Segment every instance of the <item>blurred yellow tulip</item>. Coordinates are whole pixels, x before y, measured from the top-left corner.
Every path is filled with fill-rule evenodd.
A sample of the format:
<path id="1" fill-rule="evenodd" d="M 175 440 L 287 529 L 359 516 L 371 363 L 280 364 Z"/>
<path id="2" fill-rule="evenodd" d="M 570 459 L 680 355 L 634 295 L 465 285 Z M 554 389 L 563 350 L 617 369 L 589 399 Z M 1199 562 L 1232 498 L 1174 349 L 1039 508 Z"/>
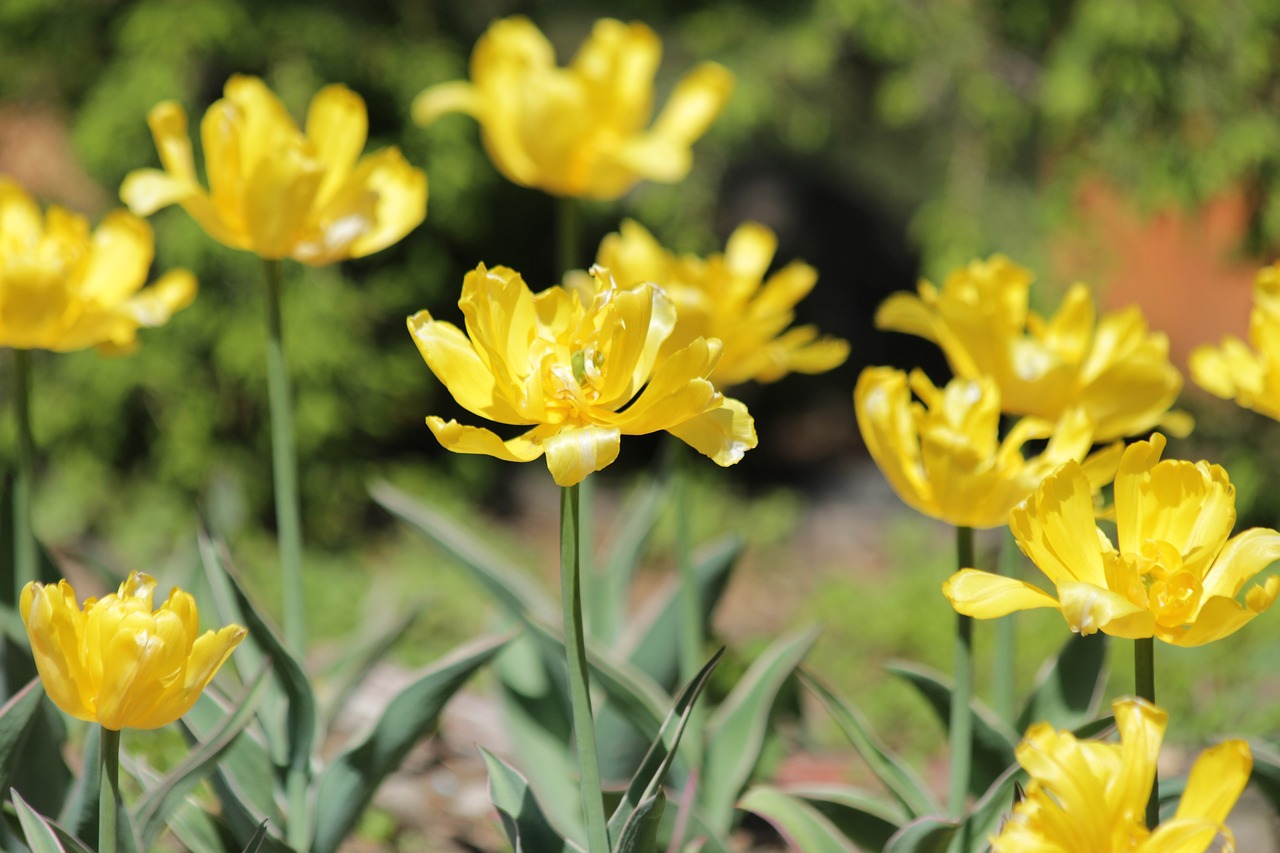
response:
<path id="1" fill-rule="evenodd" d="M 1280 421 L 1280 261 L 1259 271 L 1254 287 L 1254 305 L 1250 317 L 1249 337 L 1252 347 L 1232 335 L 1225 337 L 1218 349 L 1207 345 L 1196 348 L 1190 355 L 1189 365 L 1194 381 L 1204 389 L 1224 399 L 1234 399 L 1239 405 Z"/>
<path id="2" fill-rule="evenodd" d="M 569 67 L 556 67 L 553 46 L 530 20 L 518 16 L 495 21 L 477 42 L 471 56 L 471 82 L 450 82 L 427 88 L 415 100 L 411 110 L 416 122 L 426 126 L 445 113 L 459 111 L 473 116 L 480 123 L 484 144 L 496 168 L 512 182 L 568 198 L 616 199 L 642 179 L 671 183 L 682 179 L 691 168 L 691 147 L 722 109 L 732 89 L 732 75 L 720 65 L 704 62 L 681 80 L 651 128 L 646 129 L 653 110 L 653 85 L 663 46 L 655 33 L 643 24 L 599 19 Z"/>
<path id="3" fill-rule="evenodd" d="M 187 712 L 247 632 L 236 624 L 200 635 L 197 608 L 191 595 L 175 587 L 164 604 L 153 612 L 152 601 L 156 581 L 144 573 L 133 572 L 117 591 L 99 600 L 91 598 L 78 608 L 74 588 L 64 579 L 55 587 L 32 582 L 21 591 L 20 608 L 43 687 L 55 704 L 69 715 L 117 732 L 123 728 L 154 729 L 172 723 Z"/>
<path id="4" fill-rule="evenodd" d="M 1017 760 L 1030 776 L 1030 783 L 998 835 L 990 840 L 994 853 L 1202 853 L 1222 837 L 1227 846 L 1214 850 L 1234 850 L 1234 837 L 1224 821 L 1249 780 L 1253 760 L 1248 744 L 1241 740 L 1226 740 L 1203 752 L 1192 766 L 1176 812 L 1152 831 L 1145 826 L 1145 811 L 1157 768 L 1157 758 L 1167 724 L 1167 713 L 1142 699 L 1117 700 L 1112 706 L 1121 742 L 1115 744 L 1079 740 L 1069 731 L 1056 731 L 1046 723 L 1033 724 L 1016 750 Z"/>
<path id="5" fill-rule="evenodd" d="M 138 328 L 159 326 L 192 301 L 197 290 L 195 277 L 185 270 L 174 270 L 144 289 L 153 256 L 153 236 L 149 224 L 124 210 L 112 211 L 92 233 L 85 218 L 53 205 L 43 217 L 35 201 L 13 181 L 0 176 L 0 347 L 70 351 L 95 346 L 105 352 L 127 351 L 136 347 Z"/>
<path id="6" fill-rule="evenodd" d="M 1193 424 L 1184 412 L 1169 412 L 1182 386 L 1182 377 L 1169 360 L 1167 336 L 1149 331 L 1141 311 L 1135 306 L 1098 318 L 1088 287 L 1076 283 L 1068 291 L 1056 313 L 1048 320 L 1028 308 L 1031 273 L 1000 254 L 983 261 L 975 261 L 949 275 L 940 290 L 927 280 L 918 285 L 918 295 L 898 292 L 882 303 L 875 317 L 877 327 L 920 336 L 939 345 L 955 375 L 970 379 L 989 376 L 998 384 L 1005 412 L 1057 420 L 1068 408 L 1082 407 L 1094 424 L 1095 440 L 1103 441 L 1146 433 L 1159 424 L 1173 434 L 1187 434 Z"/>
<path id="7" fill-rule="evenodd" d="M 595 289 L 589 300 L 558 286 L 534 295 L 515 270 L 480 265 L 465 277 L 460 303 L 468 334 L 422 310 L 408 319 L 408 327 L 427 365 L 462 407 L 486 419 L 534 428 L 506 442 L 490 430 L 428 416 L 427 424 L 442 445 L 453 452 L 483 454 L 510 461 L 529 462 L 543 455 L 557 485 L 570 486 L 612 463 L 619 453 L 621 436 L 667 430 L 722 466 L 736 463 L 757 442 L 753 421 L 742 402 L 724 397 L 707 378 L 720 355 L 720 341 L 699 338 L 662 361 L 657 354 L 675 324 L 675 306 L 653 285 L 630 290 L 618 289 L 604 270 L 593 270 Z"/>
<path id="8" fill-rule="evenodd" d="M 164 170 L 140 169 L 125 177 L 120 196 L 134 212 L 144 216 L 172 204 L 180 204 L 211 237 L 228 246 L 271 259 L 289 258 L 310 265 L 323 265 L 376 252 L 399 241 L 426 217 L 427 181 L 424 172 L 409 165 L 395 147 L 361 157 L 367 134 L 366 106 L 359 95 L 336 83 L 322 89 L 312 98 L 303 134 L 274 93 L 257 77 L 235 75 L 226 82 L 224 97 L 209 107 L 200 126 L 209 192 L 198 183 L 185 112 L 174 102 L 161 102 L 148 113 L 148 120 Z"/>
<path id="9" fill-rule="evenodd" d="M 1236 515 L 1233 488 L 1224 469 L 1204 461 L 1160 460 L 1166 439 L 1157 432 L 1149 441 L 1137 441 L 1125 449 L 1114 484 L 1117 542 L 1115 546 L 1094 521 L 1090 483 L 1080 466 L 1069 462 L 1044 481 L 1037 492 L 1011 513 L 1010 525 L 1019 546 L 1056 587 L 1056 595 L 1025 582 L 968 568 L 954 574 L 942 589 L 959 613 L 982 619 L 995 618 L 1021 609 L 1052 608 L 1060 610 L 1072 630 L 1084 634 L 1101 632 L 1128 639 L 1153 637 L 1177 646 L 1197 646 L 1228 636 L 1271 607 L 1280 591 L 1280 575 L 1250 587 L 1242 602 L 1237 600 L 1248 581 L 1280 557 L 1280 532 L 1256 527 L 1230 538 Z"/>
<path id="10" fill-rule="evenodd" d="M 1102 487 L 1114 473 L 1121 447 L 1118 443 L 1085 458 L 1094 440 L 1090 422 L 1080 409 L 1067 410 L 1057 424 L 1029 417 L 1016 423 L 1002 443 L 998 441 L 1000 399 L 998 387 L 990 379 L 954 379 L 943 389 L 936 388 L 922 371 L 904 372 L 885 367 L 870 367 L 861 372 L 854 394 L 857 419 L 866 448 L 901 500 L 921 513 L 959 527 L 991 528 L 1007 524 L 1010 510 L 1027 496 L 1061 463 L 1082 458 L 1096 489 Z M 1035 439 L 1049 439 L 1041 455 L 1026 460 L 1021 445 Z M 913 390 L 922 402 L 912 402 Z"/>
<path id="11" fill-rule="evenodd" d="M 677 326 L 662 347 L 662 357 L 701 337 L 721 339 L 723 354 L 710 379 L 722 389 L 748 381 L 773 382 L 792 372 L 812 374 L 826 372 L 848 359 L 849 343 L 838 338 L 820 337 L 815 326 L 788 327 L 794 319 L 794 306 L 809 293 L 818 279 L 815 268 L 795 260 L 765 279 L 778 245 L 773 231 L 757 223 L 744 223 L 731 234 L 724 252 L 701 258 L 691 255 L 677 256 L 665 249 L 642 225 L 626 219 L 618 232 L 606 236 L 599 249 L 596 263 L 608 269 L 620 286 L 628 289 L 647 282 L 657 284 L 676 303 Z"/>

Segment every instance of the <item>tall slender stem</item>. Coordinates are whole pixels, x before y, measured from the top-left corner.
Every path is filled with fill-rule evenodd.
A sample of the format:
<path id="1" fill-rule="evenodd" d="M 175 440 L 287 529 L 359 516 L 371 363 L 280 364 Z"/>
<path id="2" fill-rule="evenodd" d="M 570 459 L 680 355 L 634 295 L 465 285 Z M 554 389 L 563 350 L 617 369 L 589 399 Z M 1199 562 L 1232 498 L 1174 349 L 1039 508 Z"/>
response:
<path id="1" fill-rule="evenodd" d="M 282 263 L 278 260 L 265 260 L 265 273 L 267 296 L 267 372 L 271 429 L 275 506 L 283 592 L 283 614 L 285 641 L 291 653 L 301 659 L 305 654 L 306 627 L 302 577 L 302 544 L 290 382 L 284 348 L 282 314 Z"/>
<path id="2" fill-rule="evenodd" d="M 102 727 L 100 739 L 100 767 L 99 816 L 98 853 L 114 853 L 117 849 L 118 832 L 119 786 L 119 756 L 121 732 Z"/>
<path id="3" fill-rule="evenodd" d="M 952 697 L 950 719 L 950 779 L 948 804 L 950 816 L 958 821 L 964 818 L 972 752 L 972 726 L 971 703 L 973 692 L 972 621 L 970 617 L 957 614 L 954 660 L 954 688 Z M 974 563 L 973 531 L 970 527 L 957 526 L 957 558 L 958 568 L 972 567 Z M 968 851 L 967 835 L 968 824 L 962 823 L 959 850 Z"/>
<path id="4" fill-rule="evenodd" d="M 12 602 L 16 603 L 20 598 L 21 591 L 27 583 L 38 579 L 37 549 L 32 518 L 33 474 L 35 453 L 31 425 L 30 410 L 32 382 L 31 355 L 29 350 L 14 348 L 15 386 L 15 411 L 17 439 L 17 466 L 13 499 L 14 559 L 15 574 L 12 580 Z M 6 598 L 11 592 L 5 591 Z"/>
<path id="5" fill-rule="evenodd" d="M 561 585 L 565 648 L 569 679 L 571 706 L 579 767 L 581 796 L 588 839 L 588 853 L 609 853 L 610 848 L 601 787 L 598 757 L 590 696 L 582 613 L 582 599 L 580 581 L 581 556 L 580 501 L 579 485 L 562 488 L 561 503 Z"/>
<path id="6" fill-rule="evenodd" d="M 1017 616 L 1015 611 L 995 621 L 996 641 L 992 695 L 992 705 L 1001 720 L 1012 725 L 1015 721 L 1016 691 L 1015 670 L 1016 666 Z M 1018 578 L 1021 554 L 1010 529 L 1006 528 L 1004 540 L 1002 544 L 999 567 L 1002 575 L 1012 578 Z"/>
<path id="7" fill-rule="evenodd" d="M 580 257 L 581 249 L 582 215 L 578 200 L 570 197 L 561 197 L 557 199 L 556 217 L 557 272 L 562 275 L 569 270 L 580 269 L 583 265 Z"/>
<path id="8" fill-rule="evenodd" d="M 673 458 L 674 501 L 676 516 L 675 545 L 680 601 L 680 680 L 683 685 L 691 682 L 697 675 L 701 667 L 705 641 L 702 616 L 703 608 L 692 559 L 692 535 L 690 519 L 692 504 L 690 499 L 687 457 L 683 444 L 670 437 L 673 444 Z M 691 759 L 696 759 L 701 749 L 699 706 L 695 706 L 685 737 Z"/>
<path id="9" fill-rule="evenodd" d="M 1154 651 L 1154 639 L 1150 637 L 1135 639 L 1134 646 L 1135 691 L 1138 697 L 1154 704 L 1155 700 Z M 1159 822 L 1159 782 L 1158 772 L 1153 776 L 1152 789 L 1146 806 L 1146 821 L 1148 829 L 1154 829 Z"/>

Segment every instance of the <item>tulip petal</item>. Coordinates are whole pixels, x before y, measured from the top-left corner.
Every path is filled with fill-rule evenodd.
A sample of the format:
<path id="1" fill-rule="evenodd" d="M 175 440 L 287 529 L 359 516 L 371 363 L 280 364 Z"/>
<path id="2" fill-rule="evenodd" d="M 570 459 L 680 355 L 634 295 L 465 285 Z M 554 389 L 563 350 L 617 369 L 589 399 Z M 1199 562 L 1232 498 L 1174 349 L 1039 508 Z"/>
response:
<path id="1" fill-rule="evenodd" d="M 66 606 L 65 594 L 71 588 L 64 580 L 55 587 L 28 583 L 21 598 L 21 611 L 42 685 L 54 704 L 72 717 L 88 721 L 94 721 L 93 697 L 97 694 L 80 665 L 81 636 L 76 624 L 82 621 L 80 612 L 75 603 L 73 589 L 70 608 Z"/>
<path id="2" fill-rule="evenodd" d="M 701 64 L 690 72 L 679 82 L 654 123 L 653 133 L 687 147 L 706 133 L 711 124 L 723 109 L 733 89 L 734 79 L 732 74 L 719 64 L 709 62 Z"/>
<path id="3" fill-rule="evenodd" d="M 499 436 L 487 429 L 462 425 L 454 420 L 447 421 L 435 416 L 426 418 L 426 423 L 442 446 L 451 451 L 460 453 L 486 455 L 512 462 L 527 462 L 540 457 L 544 453 L 543 442 L 546 436 L 551 434 L 551 429 L 544 424 L 516 438 L 504 442 Z"/>
<path id="4" fill-rule="evenodd" d="M 351 182 L 374 194 L 376 200 L 373 226 L 362 233 L 351 245 L 351 257 L 363 257 L 383 249 L 399 241 L 423 221 L 427 210 L 428 184 L 426 173 L 410 165 L 397 148 L 388 148 L 367 156 L 361 160 L 351 178 Z"/>
<path id="5" fill-rule="evenodd" d="M 143 286 L 153 258 L 153 237 L 151 227 L 142 219 L 125 211 L 119 210 L 108 214 L 92 235 L 92 249 L 83 265 L 79 287 L 81 296 L 98 306 L 112 306 L 127 298 Z"/>
<path id="6" fill-rule="evenodd" d="M 493 374 L 477 354 L 470 340 L 455 326 L 447 322 L 434 320 L 427 311 L 419 311 L 406 320 L 409 330 L 421 354 L 428 366 L 459 404 L 476 415 L 502 423 L 522 424 L 527 422 L 500 392 Z"/>
<path id="7" fill-rule="evenodd" d="M 1055 597 L 1028 583 L 978 570 L 965 568 L 954 574 L 943 584 L 942 591 L 958 613 L 978 619 L 989 619 L 1001 617 L 1017 611 L 1044 608 L 1060 609 L 1060 604 Z"/>
<path id="8" fill-rule="evenodd" d="M 1046 479 L 1034 495 L 1012 510 L 1009 523 L 1020 547 L 1044 574 L 1059 587 L 1075 581 L 1081 581 L 1105 588 L 1106 582 L 1093 513 L 1092 493 L 1089 482 L 1078 463 L 1070 461 L 1063 464 L 1056 473 Z"/>
<path id="9" fill-rule="evenodd" d="M 719 341 L 711 342 L 701 338 L 662 361 L 642 393 L 625 411 L 610 419 L 610 423 L 626 434 L 643 434 L 667 429 L 688 419 L 691 415 L 705 412 L 719 405 L 719 396 L 713 385 L 702 377 L 709 373 L 719 356 Z"/>
<path id="10" fill-rule="evenodd" d="M 1070 582 L 1057 586 L 1062 613 L 1073 630 L 1086 636 L 1100 630 L 1110 635 L 1130 639 L 1153 637 L 1155 629 L 1155 618 L 1151 611 L 1134 604 L 1126 598 L 1102 586 L 1081 582 Z"/>
<path id="11" fill-rule="evenodd" d="M 1244 606 L 1233 598 L 1214 596 L 1206 598 L 1191 624 L 1183 628 L 1162 630 L 1159 635 L 1165 642 L 1184 647 L 1195 647 L 1223 638 L 1237 631 L 1258 615 L 1272 607 L 1280 590 L 1280 576 L 1273 576 L 1264 584 L 1258 584 L 1248 592 Z"/>
<path id="12" fill-rule="evenodd" d="M 615 428 L 584 426 L 580 427 L 566 427 L 543 439 L 542 445 L 545 450 L 548 467 L 556 484 L 562 487 L 574 486 L 592 473 L 603 469 L 616 460 L 620 450 L 620 431 Z"/>
<path id="13" fill-rule="evenodd" d="M 1202 579 L 1203 592 L 1205 596 L 1236 597 L 1248 581 L 1280 558 L 1280 532 L 1263 528 L 1251 528 L 1228 540 Z"/>
<path id="14" fill-rule="evenodd" d="M 481 100 L 476 88 L 467 82 L 455 81 L 432 86 L 416 96 L 411 105 L 411 115 L 416 124 L 424 127 L 433 123 L 442 115 L 452 112 L 459 112 L 473 116 L 479 116 Z"/>
<path id="15" fill-rule="evenodd" d="M 317 192 L 316 203 L 322 207 L 346 180 L 354 167 L 365 145 L 367 136 L 367 113 L 364 100 L 356 93 L 341 84 L 332 84 L 323 88 L 313 96 L 307 113 L 305 135 L 316 156 L 326 167 L 324 178 Z"/>
<path id="16" fill-rule="evenodd" d="M 743 403 L 732 398 L 724 398 L 721 406 L 666 429 L 673 435 L 723 467 L 738 463 L 747 450 L 754 448 L 757 444 L 754 422 Z"/>
<path id="17" fill-rule="evenodd" d="M 763 279 L 771 264 L 777 248 L 777 238 L 771 230 L 756 222 L 748 222 L 737 227 L 727 241 L 724 256 L 724 261 L 731 275 L 758 282 Z"/>

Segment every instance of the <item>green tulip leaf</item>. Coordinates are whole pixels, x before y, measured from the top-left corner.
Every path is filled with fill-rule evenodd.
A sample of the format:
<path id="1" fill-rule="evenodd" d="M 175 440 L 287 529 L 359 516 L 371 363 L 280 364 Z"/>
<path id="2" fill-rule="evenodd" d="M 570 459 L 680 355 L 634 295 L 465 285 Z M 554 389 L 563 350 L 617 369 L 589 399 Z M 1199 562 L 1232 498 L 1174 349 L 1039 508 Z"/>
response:
<path id="1" fill-rule="evenodd" d="M 346 749 L 331 762 L 320 777 L 314 812 L 316 816 L 312 846 L 313 853 L 333 853 L 351 831 L 385 777 L 397 769 L 411 748 L 435 728 L 445 704 L 479 668 L 490 661 L 510 640 L 510 635 L 483 639 L 466 645 L 429 667 L 392 699 L 373 727 L 360 743 Z"/>
<path id="2" fill-rule="evenodd" d="M 890 838 L 909 819 L 898 803 L 885 801 L 882 796 L 847 786 L 807 784 L 803 785 L 789 785 L 781 789 L 783 793 L 803 802 L 824 817 L 845 837 L 861 849 L 881 850 Z"/>
<path id="3" fill-rule="evenodd" d="M 937 817 L 922 817 L 914 820 L 900 828 L 889 840 L 881 853 L 947 853 L 953 839 L 959 830 L 959 826 L 956 822 Z"/>
<path id="4" fill-rule="evenodd" d="M 806 851 L 804 853 L 856 853 L 856 849 L 845 835 L 820 812 L 802 799 L 771 786 L 756 786 L 749 789 L 737 803 L 738 808 L 758 815 L 771 823 L 787 841 L 789 849 Z"/>
<path id="5" fill-rule="evenodd" d="M 702 809 L 713 831 L 722 834 L 728 832 L 733 822 L 734 806 L 759 762 L 776 698 L 786 681 L 791 678 L 816 639 L 817 630 L 808 629 L 783 636 L 773 643 L 754 661 L 723 702 L 708 718 L 706 732 L 705 774 L 701 791 Z"/>
<path id="6" fill-rule="evenodd" d="M 939 813 L 943 809 L 923 781 L 908 764 L 887 750 L 878 740 L 858 709 L 806 670 L 802 669 L 799 674 L 801 682 L 817 697 L 858 752 L 876 777 L 905 810 L 907 817 L 914 818 Z"/>
<path id="7" fill-rule="evenodd" d="M 15 788 L 11 790 L 13 803 L 27 844 L 33 853 L 92 853 L 83 843 L 78 846 L 66 846 L 48 820 L 33 809 L 22 797 Z"/>
<path id="8" fill-rule="evenodd" d="M 1073 729 L 1093 719 L 1098 713 L 1105 690 L 1108 672 L 1106 635 L 1099 633 L 1089 636 L 1072 634 L 1057 655 L 1045 664 L 1037 677 L 1035 685 L 1017 721 L 1017 731 L 1024 731 L 1033 723 L 1043 721 L 1058 729 Z"/>
<path id="9" fill-rule="evenodd" d="M 480 752 L 488 771 L 490 799 L 500 815 L 505 832 L 514 850 L 541 853 L 581 853 L 582 848 L 561 836 L 546 819 L 524 777 L 504 762 L 481 747 Z"/>
<path id="10" fill-rule="evenodd" d="M 625 826 L 642 804 L 651 801 L 661 790 L 678 749 L 680 740 L 698 699 L 713 671 L 722 658 L 724 650 L 720 648 L 681 692 L 609 821 L 610 837 L 620 838 Z"/>
<path id="11" fill-rule="evenodd" d="M 0 790 L 8 788 L 10 779 L 22 757 L 23 749 L 40 713 L 44 693 L 40 680 L 36 677 L 7 701 L 0 709 Z"/>
<path id="12" fill-rule="evenodd" d="M 652 853 L 658 849 L 658 834 L 666 802 L 666 795 L 661 787 L 653 795 L 639 804 L 629 815 L 620 832 L 618 840 L 614 846 L 612 853 Z"/>
<path id="13" fill-rule="evenodd" d="M 983 704 L 975 699 L 971 704 L 973 715 L 973 746 L 969 790 L 974 796 L 980 796 L 1015 762 L 1014 749 L 1020 737 Z M 952 693 L 951 682 L 944 676 L 926 667 L 910 662 L 897 661 L 887 664 L 885 668 L 910 683 L 926 701 L 944 726 L 949 725 Z"/>

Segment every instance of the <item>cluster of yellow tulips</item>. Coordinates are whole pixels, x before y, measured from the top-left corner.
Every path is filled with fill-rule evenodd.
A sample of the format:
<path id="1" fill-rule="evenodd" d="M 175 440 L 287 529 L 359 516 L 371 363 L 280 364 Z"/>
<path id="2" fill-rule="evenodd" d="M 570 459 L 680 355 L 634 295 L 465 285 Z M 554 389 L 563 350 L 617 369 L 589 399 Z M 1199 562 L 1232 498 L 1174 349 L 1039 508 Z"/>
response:
<path id="1" fill-rule="evenodd" d="M 1086 286 L 1074 285 L 1050 318 L 1029 309 L 1032 274 L 998 255 L 886 300 L 875 318 L 881 328 L 925 337 L 940 346 L 955 377 L 940 388 L 923 373 L 868 367 L 853 394 L 865 446 L 903 502 L 960 530 L 960 565 L 941 590 L 960 616 L 952 716 L 952 818 L 964 816 L 971 729 L 971 618 L 989 619 L 1032 608 L 1056 608 L 1072 631 L 1136 640 L 1138 698 L 1115 703 L 1119 744 L 1086 741 L 1043 724 L 1032 725 L 1016 754 L 1032 782 L 991 844 L 996 851 L 1203 851 L 1230 832 L 1224 822 L 1251 769 L 1248 745 L 1231 740 L 1209 750 L 1196 764 L 1175 815 L 1159 824 L 1152 786 L 1166 715 L 1155 705 L 1151 640 L 1192 647 L 1226 637 L 1274 605 L 1280 577 L 1248 583 L 1280 556 L 1280 532 L 1255 528 L 1234 535 L 1234 490 L 1221 466 L 1162 458 L 1167 434 L 1183 436 L 1193 424 L 1173 407 L 1183 381 L 1169 360 L 1167 341 L 1134 308 L 1100 317 Z M 199 635 L 195 601 L 177 588 L 153 611 L 154 579 L 135 572 L 112 594 L 78 605 L 71 585 L 39 582 L 30 519 L 29 349 L 129 351 L 140 329 L 164 323 L 196 297 L 193 275 L 173 270 L 144 288 L 154 251 L 146 215 L 179 204 L 215 241 L 266 260 L 268 373 L 287 647 L 304 652 L 306 614 L 301 604 L 302 540 L 280 311 L 281 259 L 315 266 L 366 256 L 404 239 L 426 217 L 427 177 L 393 148 L 364 155 L 368 121 L 361 96 L 338 84 L 316 93 L 301 129 L 262 80 L 237 74 L 200 122 L 205 185 L 201 185 L 184 110 L 168 101 L 147 116 L 163 168 L 133 171 L 119 190 L 126 205 L 91 231 L 84 218 L 54 206 L 45 212 L 12 180 L 0 179 L 0 345 L 16 351 L 20 443 L 15 592 L 39 674 L 49 697 L 70 716 L 100 724 L 115 750 L 121 728 L 160 728 L 186 713 L 247 632 L 236 624 Z M 534 292 L 515 269 L 481 262 L 464 277 L 459 302 L 464 328 L 422 310 L 406 320 L 426 365 L 465 410 L 484 420 L 521 429 L 514 437 L 430 415 L 426 426 L 447 450 L 527 463 L 544 456 L 554 482 L 564 488 L 564 626 L 589 851 L 611 850 L 600 794 L 578 585 L 580 485 L 619 457 L 622 436 L 665 431 L 722 466 L 732 465 L 758 443 L 753 418 L 728 387 L 829 370 L 845 361 L 850 346 L 809 326 L 792 327 L 796 305 L 815 286 L 817 271 L 797 260 L 770 274 L 778 244 L 772 231 L 752 222 L 735 229 L 721 254 L 676 256 L 638 222 L 627 220 L 603 241 L 589 270 L 564 269 L 563 283 Z M 661 42 L 648 26 L 600 20 L 569 66 L 559 67 L 549 41 L 525 18 L 497 21 L 474 47 L 470 81 L 433 86 L 413 101 L 411 114 L 423 126 L 454 110 L 475 117 L 495 168 L 512 181 L 563 199 L 616 200 L 642 180 L 678 181 L 691 169 L 691 150 L 730 97 L 733 76 L 712 62 L 688 73 L 650 125 Z M 1206 389 L 1273 417 L 1280 417 L 1280 268 L 1279 264 L 1260 275 L 1249 346 L 1233 338 L 1192 358 L 1195 377 Z M 1006 526 L 1053 589 L 976 569 L 969 530 Z M 103 823 L 102 849 L 112 849 L 113 824 Z M 689 608 L 698 607 L 695 586 L 685 577 Z M 702 638 L 689 631 L 693 669 Z M 1113 518 L 1114 540 L 1097 524 Z M 103 795 L 104 822 L 116 801 Z"/>

